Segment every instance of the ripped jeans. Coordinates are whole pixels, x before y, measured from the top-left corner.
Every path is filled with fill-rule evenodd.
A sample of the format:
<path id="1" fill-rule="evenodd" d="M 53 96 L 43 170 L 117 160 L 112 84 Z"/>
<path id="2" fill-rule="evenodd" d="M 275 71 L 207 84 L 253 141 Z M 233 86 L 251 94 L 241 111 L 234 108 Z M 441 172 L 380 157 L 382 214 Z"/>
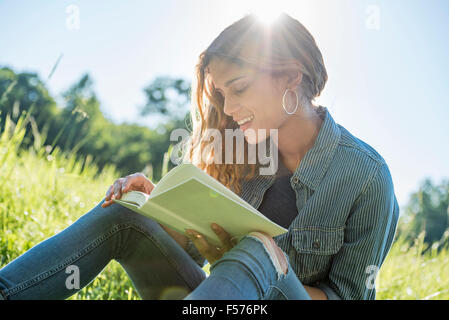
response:
<path id="1" fill-rule="evenodd" d="M 199 265 L 157 222 L 115 203 L 105 208 L 101 208 L 104 199 L 64 230 L 39 243 L 0 269 L 0 299 L 66 299 L 87 285 L 114 259 L 125 269 L 141 299 L 246 299 L 250 300 L 279 299 L 311 299 L 290 266 L 287 254 L 288 270 L 286 274 L 278 271 L 266 248 L 258 238 L 247 235 L 234 247 L 211 265 L 209 277 Z M 73 269 L 78 270 L 79 279 L 79 287 L 74 288 L 66 283 Z"/>

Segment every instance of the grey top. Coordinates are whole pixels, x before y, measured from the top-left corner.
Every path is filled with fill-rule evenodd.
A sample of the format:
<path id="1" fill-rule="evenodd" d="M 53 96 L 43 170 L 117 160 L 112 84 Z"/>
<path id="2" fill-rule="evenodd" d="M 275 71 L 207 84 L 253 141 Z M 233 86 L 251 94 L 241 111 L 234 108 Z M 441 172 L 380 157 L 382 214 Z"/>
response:
<path id="1" fill-rule="evenodd" d="M 273 184 L 268 188 L 263 197 L 263 199 L 258 209 L 262 214 L 272 221 L 287 229 L 298 213 L 298 209 L 296 205 L 296 194 L 290 183 L 290 179 L 293 175 L 279 159 L 278 164 L 278 170 Z"/>

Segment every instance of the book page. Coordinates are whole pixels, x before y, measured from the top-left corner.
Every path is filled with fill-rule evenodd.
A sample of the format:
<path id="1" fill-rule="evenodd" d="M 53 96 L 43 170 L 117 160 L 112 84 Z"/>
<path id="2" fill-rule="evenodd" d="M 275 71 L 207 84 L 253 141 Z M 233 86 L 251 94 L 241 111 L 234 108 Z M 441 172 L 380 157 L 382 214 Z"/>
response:
<path id="1" fill-rule="evenodd" d="M 156 197 L 150 198 L 144 206 L 139 209 L 139 212 L 183 234 L 186 228 L 193 229 L 203 234 L 211 244 L 219 246 L 222 244 L 210 227 L 210 223 L 214 222 L 220 225 L 232 236 L 239 239 L 251 231 L 262 231 L 274 236 L 287 232 L 287 230 L 273 222 L 264 216 L 259 215 L 219 192 L 210 188 L 195 178 L 193 178 L 173 188 L 170 189 Z"/>
<path id="2" fill-rule="evenodd" d="M 134 205 L 141 207 L 147 200 L 149 196 L 149 195 L 140 191 L 136 191 L 134 190 L 122 194 L 120 200 L 128 203 Z"/>
<path id="3" fill-rule="evenodd" d="M 162 178 L 155 189 L 151 192 L 150 198 L 156 197 L 158 195 L 168 190 L 181 183 L 186 181 L 190 178 L 194 177 L 200 181 L 204 184 L 213 188 L 219 191 L 223 194 L 235 201 L 236 201 L 247 208 L 256 212 L 259 212 L 248 203 L 231 190 L 215 179 L 194 165 L 190 163 L 183 163 L 174 168 Z"/>

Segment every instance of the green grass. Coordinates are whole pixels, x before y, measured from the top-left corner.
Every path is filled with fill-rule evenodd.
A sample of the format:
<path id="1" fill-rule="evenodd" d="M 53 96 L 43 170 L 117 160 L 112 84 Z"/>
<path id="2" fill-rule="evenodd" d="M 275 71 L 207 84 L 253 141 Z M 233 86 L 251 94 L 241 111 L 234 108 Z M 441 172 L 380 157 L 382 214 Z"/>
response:
<path id="1" fill-rule="evenodd" d="M 69 156 L 61 154 L 60 149 L 55 149 L 50 155 L 42 145 L 36 150 L 23 151 L 18 153 L 18 147 L 23 136 L 23 132 L 17 124 L 14 132 L 9 133 L 5 129 L 0 139 L 0 182 L 0 217 L 0 267 L 4 265 L 40 242 L 64 229 L 101 200 L 110 184 L 117 178 L 114 168 L 107 167 L 95 178 L 99 170 L 87 160 L 87 164 L 82 170 L 84 160 L 78 159 L 73 155 Z M 117 262 L 112 261 L 101 273 L 97 278 L 86 287 L 69 299 L 140 299 L 125 272 Z"/>
<path id="2" fill-rule="evenodd" d="M 438 250 L 438 244 L 436 243 L 423 254 L 423 251 L 428 247 L 423 243 L 424 235 L 422 232 L 413 245 L 409 245 L 401 238 L 397 239 L 394 243 L 380 271 L 376 282 L 377 290 L 377 299 L 404 300 L 416 299 L 435 300 L 449 299 L 449 254 L 447 246 L 443 247 Z"/>
<path id="3" fill-rule="evenodd" d="M 75 155 L 64 155 L 56 148 L 50 155 L 46 147 L 38 145 L 28 151 L 19 151 L 24 132 L 20 125 L 21 119 L 16 127 L 11 121 L 0 137 L 0 208 L 0 268 L 35 245 L 65 228 L 98 203 L 111 183 L 118 177 L 114 168 L 108 167 L 101 172 L 88 159 L 77 159 Z M 442 249 L 439 253 L 435 248 L 422 255 L 424 247 L 421 235 L 413 246 L 408 246 L 400 239 L 395 242 L 376 281 L 377 287 L 377 299 L 449 299 L 449 255 L 447 249 Z M 69 299 L 140 299 L 126 273 L 117 262 L 112 261 L 100 274 L 96 279 Z"/>

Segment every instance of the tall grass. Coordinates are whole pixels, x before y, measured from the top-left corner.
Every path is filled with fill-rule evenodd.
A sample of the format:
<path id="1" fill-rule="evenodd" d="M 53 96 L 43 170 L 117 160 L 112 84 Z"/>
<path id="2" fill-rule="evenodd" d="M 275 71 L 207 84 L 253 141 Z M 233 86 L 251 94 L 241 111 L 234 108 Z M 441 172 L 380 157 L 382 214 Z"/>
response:
<path id="1" fill-rule="evenodd" d="M 16 124 L 6 117 L 5 130 L 1 133 L 0 142 L 0 198 L 0 266 L 3 266 L 38 243 L 61 231 L 94 206 L 101 200 L 110 184 L 118 177 L 116 170 L 112 167 L 105 167 L 100 173 L 96 166 L 90 162 L 91 158 L 79 159 L 73 153 L 69 155 L 63 154 L 59 148 L 52 149 L 42 146 L 38 149 L 20 150 L 19 147 L 25 133 L 25 117 L 21 116 Z M 94 281 L 69 299 L 140 299 L 125 272 L 117 262 L 112 261 Z"/>
<path id="2" fill-rule="evenodd" d="M 35 245 L 65 228 L 86 212 L 95 206 L 104 195 L 108 187 L 118 176 L 114 167 L 105 167 L 100 173 L 89 157 L 78 159 L 74 153 L 64 154 L 59 148 L 52 149 L 37 143 L 27 151 L 19 148 L 25 133 L 24 127 L 27 119 L 23 114 L 16 123 L 7 118 L 4 131 L 0 135 L 0 201 L 0 268 Z M 447 248 L 438 249 L 435 245 L 424 253 L 425 247 L 423 242 L 424 236 L 420 235 L 413 245 L 409 245 L 402 239 L 396 239 L 376 281 L 377 299 L 449 299 L 449 256 Z M 140 299 L 126 273 L 117 262 L 112 261 L 92 282 L 68 299 Z M 163 171 L 167 171 L 169 148 L 164 161 Z"/>
<path id="3" fill-rule="evenodd" d="M 447 246 L 447 242 L 434 243 L 430 248 L 424 242 L 424 232 L 422 232 L 411 245 L 402 238 L 396 239 L 380 271 L 376 281 L 377 289 L 377 299 L 404 300 L 414 300 L 419 299 L 430 300 L 432 299 L 445 300 L 449 299 L 449 251 Z M 447 230 L 443 238 L 447 238 L 449 233 Z"/>

